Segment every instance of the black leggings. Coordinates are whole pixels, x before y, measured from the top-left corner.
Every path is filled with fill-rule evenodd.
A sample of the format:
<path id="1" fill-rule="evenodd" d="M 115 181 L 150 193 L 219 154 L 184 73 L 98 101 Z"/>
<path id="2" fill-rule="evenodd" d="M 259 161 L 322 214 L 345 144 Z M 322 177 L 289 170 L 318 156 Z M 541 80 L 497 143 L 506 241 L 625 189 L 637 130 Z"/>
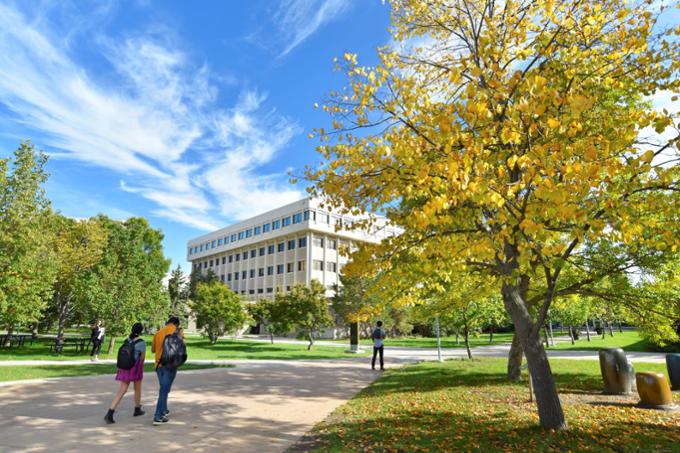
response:
<path id="1" fill-rule="evenodd" d="M 93 345 L 91 355 L 92 356 L 98 355 L 99 354 L 101 350 L 102 342 L 98 340 L 94 340 L 92 341 Z"/>
<path id="2" fill-rule="evenodd" d="M 384 368 L 383 353 L 383 346 L 377 347 L 374 346 L 373 351 L 372 368 L 375 368 L 376 357 L 379 351 L 380 359 L 380 368 L 382 369 Z"/>

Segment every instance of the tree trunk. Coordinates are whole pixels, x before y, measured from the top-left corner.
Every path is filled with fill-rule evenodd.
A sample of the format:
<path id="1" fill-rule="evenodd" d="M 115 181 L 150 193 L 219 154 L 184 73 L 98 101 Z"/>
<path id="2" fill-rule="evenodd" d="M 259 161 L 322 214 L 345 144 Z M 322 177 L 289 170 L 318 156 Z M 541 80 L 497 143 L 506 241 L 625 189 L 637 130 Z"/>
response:
<path id="1" fill-rule="evenodd" d="M 544 324 L 543 329 L 545 340 L 545 347 L 548 348 L 550 347 L 549 340 L 549 336 L 547 328 L 547 325 L 545 325 Z"/>
<path id="2" fill-rule="evenodd" d="M 585 323 L 586 329 L 587 341 L 590 342 L 591 340 L 590 334 L 590 330 L 588 322 L 588 320 L 586 320 L 586 325 Z"/>
<path id="3" fill-rule="evenodd" d="M 459 339 L 459 334 L 457 330 L 455 334 L 455 339 L 456 345 L 459 345 L 460 344 Z"/>
<path id="4" fill-rule="evenodd" d="M 574 337 L 573 333 L 572 326 L 570 326 L 568 327 L 569 335 L 571 340 L 571 344 L 573 345 L 575 344 Z"/>
<path id="5" fill-rule="evenodd" d="M 273 332 L 270 331 L 270 338 L 271 344 L 274 344 L 274 336 Z"/>
<path id="6" fill-rule="evenodd" d="M 493 341 L 493 334 L 494 332 L 492 327 L 490 330 L 489 343 L 492 343 Z"/>
<path id="7" fill-rule="evenodd" d="M 115 344 L 115 336 L 111 335 L 110 337 L 109 344 L 107 352 L 108 355 L 112 354 Z"/>
<path id="8" fill-rule="evenodd" d="M 313 337 L 311 332 L 309 332 L 308 335 L 309 343 L 308 347 L 308 351 L 311 350 L 312 347 L 314 343 Z"/>
<path id="9" fill-rule="evenodd" d="M 517 333 L 515 333 L 513 337 L 512 343 L 510 349 L 508 359 L 507 372 L 507 376 L 510 381 L 521 381 L 521 370 L 523 355 L 523 350 Z"/>
<path id="10" fill-rule="evenodd" d="M 40 323 L 36 322 L 34 323 L 33 323 L 31 332 L 32 338 L 34 340 L 38 338 L 38 334 L 39 324 Z"/>
<path id="11" fill-rule="evenodd" d="M 619 333 L 623 333 L 621 321 L 619 320 L 617 321 Z"/>
<path id="12" fill-rule="evenodd" d="M 602 339 L 604 340 L 606 336 L 606 324 L 604 320 L 605 319 L 601 319 L 602 335 Z"/>
<path id="13" fill-rule="evenodd" d="M 553 333 L 552 321 L 548 321 L 548 329 L 550 337 L 550 342 L 553 347 L 555 346 L 554 336 Z"/>
<path id="14" fill-rule="evenodd" d="M 608 327 L 611 338 L 612 337 L 614 336 L 613 333 L 612 322 L 608 322 Z"/>
<path id="15" fill-rule="evenodd" d="M 5 341 L 4 347 L 9 347 L 11 343 L 11 336 L 13 335 L 14 331 L 14 325 L 12 324 L 10 324 L 7 329 L 7 335 Z"/>
<path id="16" fill-rule="evenodd" d="M 470 359 L 472 359 L 471 348 L 470 350 L 469 339 L 469 330 L 466 325 L 464 332 L 464 339 L 468 357 Z"/>
<path id="17" fill-rule="evenodd" d="M 540 341 L 540 326 L 535 326 L 531 315 L 525 303 L 520 285 L 504 283 L 502 288 L 503 300 L 506 309 L 512 320 L 527 360 L 529 370 L 532 378 L 539 416 L 540 425 L 546 429 L 566 429 L 567 425 L 559 398 L 546 353 Z"/>

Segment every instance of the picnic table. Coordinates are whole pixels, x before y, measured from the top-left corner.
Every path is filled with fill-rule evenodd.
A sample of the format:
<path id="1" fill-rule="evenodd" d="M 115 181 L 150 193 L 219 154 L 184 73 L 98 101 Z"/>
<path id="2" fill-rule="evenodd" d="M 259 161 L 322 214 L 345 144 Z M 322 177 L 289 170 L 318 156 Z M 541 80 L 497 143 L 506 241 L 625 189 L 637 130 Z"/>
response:
<path id="1" fill-rule="evenodd" d="M 54 339 L 54 343 L 50 347 L 50 351 L 61 353 L 65 347 L 72 346 L 76 352 L 84 352 L 88 344 L 91 340 L 90 336 L 71 336 L 69 337 L 57 338 Z"/>
<path id="2" fill-rule="evenodd" d="M 8 347 L 17 346 L 18 348 L 22 348 L 26 340 L 30 340 L 30 343 L 32 346 L 34 338 L 32 334 L 13 334 L 9 336 L 9 343 Z M 7 333 L 0 336 L 0 347 L 4 347 L 7 342 L 8 337 Z"/>

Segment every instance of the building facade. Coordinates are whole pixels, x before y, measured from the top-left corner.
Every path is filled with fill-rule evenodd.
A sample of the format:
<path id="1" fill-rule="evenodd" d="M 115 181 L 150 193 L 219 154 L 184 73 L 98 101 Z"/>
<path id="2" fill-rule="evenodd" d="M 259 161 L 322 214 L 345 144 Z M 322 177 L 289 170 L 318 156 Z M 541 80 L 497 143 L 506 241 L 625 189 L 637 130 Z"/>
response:
<path id="1" fill-rule="evenodd" d="M 210 270 L 234 291 L 250 301 L 272 296 L 278 291 L 288 291 L 293 285 L 301 283 L 308 284 L 315 278 L 325 286 L 329 297 L 333 295 L 335 285 L 339 284 L 339 274 L 348 259 L 340 250 L 352 250 L 358 242 L 377 242 L 389 236 L 399 234 L 399 229 L 387 225 L 385 218 L 380 218 L 369 231 L 349 228 L 357 221 L 365 217 L 334 214 L 326 208 L 321 208 L 322 202 L 319 198 L 306 198 L 208 234 L 193 239 L 188 242 L 187 260 L 192 263 L 192 269 L 206 273 Z"/>

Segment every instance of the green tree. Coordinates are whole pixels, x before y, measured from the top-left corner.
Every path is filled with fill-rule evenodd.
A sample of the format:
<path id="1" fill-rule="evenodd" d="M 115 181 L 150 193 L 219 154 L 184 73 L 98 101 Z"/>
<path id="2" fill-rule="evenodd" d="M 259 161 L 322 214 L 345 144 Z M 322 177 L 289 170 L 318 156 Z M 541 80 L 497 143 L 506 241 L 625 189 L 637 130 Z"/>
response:
<path id="1" fill-rule="evenodd" d="M 201 325 L 205 336 L 209 338 L 211 344 L 215 344 L 219 337 L 227 333 L 233 333 L 244 326 L 249 320 L 240 298 L 237 294 L 224 284 L 218 281 L 205 282 L 198 283 L 196 287 L 196 293 L 190 304 L 198 324 Z"/>
<path id="2" fill-rule="evenodd" d="M 246 309 L 251 318 L 261 325 L 266 327 L 270 335 L 270 340 L 273 345 L 274 343 L 274 335 L 284 335 L 291 330 L 288 325 L 280 326 L 273 322 L 272 323 L 274 308 L 274 301 L 270 299 L 260 299 L 255 303 L 247 305 Z"/>
<path id="3" fill-rule="evenodd" d="M 0 159 L 0 322 L 7 328 L 8 338 L 20 324 L 34 323 L 38 321 L 49 297 L 55 275 L 54 260 L 49 246 L 51 238 L 49 203 L 42 187 L 48 177 L 44 168 L 48 157 L 28 142 L 23 142 L 11 158 Z"/>
<path id="4" fill-rule="evenodd" d="M 551 314 L 554 319 L 567 326 L 572 344 L 574 344 L 574 340 L 578 338 L 578 333 L 573 330 L 578 329 L 588 321 L 590 314 L 590 299 L 576 295 L 571 295 L 558 298 L 554 301 Z"/>
<path id="5" fill-rule="evenodd" d="M 179 265 L 172 271 L 168 280 L 168 284 L 167 288 L 170 301 L 170 313 L 180 318 L 182 324 L 186 325 L 190 314 L 189 297 L 190 288 L 187 279 Z"/>
<path id="6" fill-rule="evenodd" d="M 272 314 L 274 322 L 284 326 L 291 326 L 301 332 L 309 340 L 308 351 L 313 347 L 315 333 L 321 329 L 333 325 L 333 319 L 329 310 L 329 301 L 325 295 L 326 291 L 324 286 L 316 280 L 312 280 L 309 286 L 302 284 L 298 284 L 292 287 L 290 291 L 286 293 L 278 292 L 275 297 L 275 309 Z"/>
<path id="7" fill-rule="evenodd" d="M 78 294 L 78 290 L 83 288 L 83 279 L 87 278 L 88 273 L 98 264 L 102 256 L 107 239 L 106 232 L 96 220 L 77 220 L 66 217 L 56 213 L 52 218 L 53 237 L 52 246 L 57 271 L 53 289 L 53 293 L 48 311 L 56 318 L 58 329 L 58 337 L 63 336 L 65 324 L 74 314 L 80 318 L 86 309 L 83 305 L 81 295 Z M 78 313 L 73 313 L 75 309 Z"/>
<path id="8" fill-rule="evenodd" d="M 143 322 L 147 324 L 159 325 L 167 318 L 169 305 L 168 295 L 164 288 L 163 280 L 167 273 L 170 262 L 164 257 L 162 245 L 163 233 L 152 228 L 144 218 L 131 218 L 125 221 L 115 221 L 101 215 L 95 219 L 107 233 L 107 243 L 100 261 L 83 281 L 82 292 L 85 296 L 91 316 L 102 319 L 110 339 L 108 354 L 113 350 L 116 336 L 124 335 L 134 322 Z"/>

